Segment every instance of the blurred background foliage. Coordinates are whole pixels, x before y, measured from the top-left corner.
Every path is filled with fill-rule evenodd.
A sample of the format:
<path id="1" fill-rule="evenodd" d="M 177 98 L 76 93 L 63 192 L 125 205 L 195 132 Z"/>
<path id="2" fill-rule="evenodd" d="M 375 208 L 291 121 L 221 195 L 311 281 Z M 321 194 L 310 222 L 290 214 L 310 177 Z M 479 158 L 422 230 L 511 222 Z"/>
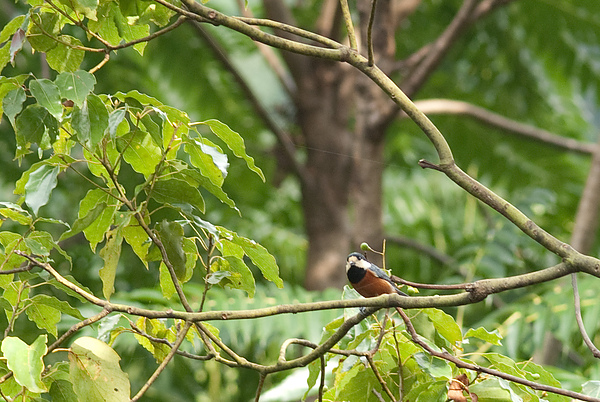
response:
<path id="1" fill-rule="evenodd" d="M 189 113 L 193 120 L 217 118 L 244 136 L 248 150 L 268 177 L 266 186 L 239 162 L 233 161 L 224 188 L 242 212 L 242 218 L 215 199 L 206 196 L 208 220 L 228 227 L 263 244 L 277 258 L 286 287 L 282 290 L 260 284 L 253 300 L 232 289 L 212 289 L 209 295 L 211 309 L 235 309 L 340 298 L 340 290 L 308 293 L 302 289 L 306 247 L 298 181 L 277 166 L 275 139 L 265 128 L 234 81 L 192 27 L 186 25 L 149 43 L 143 58 L 131 49 L 120 50 L 97 74 L 97 94 L 137 89 Z M 502 6 L 471 28 L 457 43 L 416 98 L 448 98 L 470 102 L 514 119 L 581 141 L 596 142 L 600 129 L 600 3 L 596 0 L 529 0 Z M 387 134 L 384 181 L 385 227 L 389 237 L 404 236 L 434 247 L 449 258 L 443 263 L 415 250 L 387 243 L 387 265 L 395 274 L 411 281 L 431 283 L 453 283 L 518 274 L 554 265 L 558 259 L 517 230 L 509 222 L 475 200 L 436 171 L 421 171 L 416 162 L 420 159 L 437 160 L 432 146 L 409 120 L 397 120 Z M 508 134 L 465 117 L 440 115 L 431 117 L 449 141 L 459 166 L 508 200 L 561 240 L 569 241 L 575 214 L 590 164 L 590 157 L 571 153 Z M 600 365 L 584 346 L 574 321 L 570 282 L 564 278 L 551 283 L 494 296 L 478 304 L 449 310 L 463 327 L 498 329 L 505 339 L 495 350 L 516 360 L 528 358 L 543 349 L 549 336 L 560 342 L 553 370 L 565 387 L 575 389 L 586 380 L 600 378 Z M 146 400 L 194 401 L 251 399 L 256 389 L 257 374 L 178 358 L 146 396 Z M 241 354 L 255 357 L 256 361 L 275 360 L 280 343 L 287 337 L 304 337 L 318 342 L 322 327 L 340 313 L 333 311 L 246 321 L 216 323 L 223 340 Z M 224 29 L 208 27 L 278 122 L 293 132 L 294 109 L 252 42 Z M 397 38 L 399 54 L 406 56 L 438 36 L 457 11 L 461 1 L 433 0 L 422 2 Z M 158 277 L 136 274 L 142 268 L 131 253 L 121 263 L 131 269 L 120 269 L 115 300 L 165 303 L 158 289 Z M 14 160 L 14 136 L 5 118 L 0 124 L 0 199 L 14 202 L 14 181 L 38 156 L 26 155 L 20 167 Z M 73 258 L 73 275 L 96 291 L 101 287 L 96 275 L 102 261 L 74 237 L 67 246 Z M 598 318 L 597 279 L 580 275 L 584 323 L 596 344 L 600 343 Z M 64 208 L 75 195 L 81 197 L 87 189 L 72 184 L 66 172 L 47 207 L 58 218 L 73 222 L 77 208 Z M 152 356 L 140 349 L 122 363 L 136 390 L 155 368 Z M 22 52 L 3 75 L 32 70 L 38 78 L 49 74 L 40 55 Z M 300 1 L 291 4 L 300 26 L 312 24 L 319 9 L 318 2 Z M 21 4 L 0 0 L 0 25 L 4 25 L 21 9 Z M 234 2 L 210 2 L 210 6 L 236 13 Z M 121 336 L 115 345 L 119 353 L 133 347 Z M 262 4 L 250 0 L 247 7 L 260 16 Z M 200 298 L 202 287 L 188 289 L 192 300 Z M 280 381 L 286 374 L 269 377 L 267 388 Z M 90 68 L 99 61 L 90 56 L 83 68 Z M 196 382 L 183 381 L 191 371 Z M 595 243 L 593 255 L 599 255 L 599 242 Z"/>

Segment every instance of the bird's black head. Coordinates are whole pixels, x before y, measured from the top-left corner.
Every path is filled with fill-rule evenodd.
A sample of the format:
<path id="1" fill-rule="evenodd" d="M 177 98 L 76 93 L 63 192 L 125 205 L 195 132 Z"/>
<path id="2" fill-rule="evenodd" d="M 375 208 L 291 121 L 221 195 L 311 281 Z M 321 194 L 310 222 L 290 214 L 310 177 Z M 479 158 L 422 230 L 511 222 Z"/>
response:
<path id="1" fill-rule="evenodd" d="M 370 264 L 361 253 L 356 252 L 350 253 L 347 258 L 346 271 L 347 271 L 353 267 L 354 267 L 365 270 L 369 268 Z"/>

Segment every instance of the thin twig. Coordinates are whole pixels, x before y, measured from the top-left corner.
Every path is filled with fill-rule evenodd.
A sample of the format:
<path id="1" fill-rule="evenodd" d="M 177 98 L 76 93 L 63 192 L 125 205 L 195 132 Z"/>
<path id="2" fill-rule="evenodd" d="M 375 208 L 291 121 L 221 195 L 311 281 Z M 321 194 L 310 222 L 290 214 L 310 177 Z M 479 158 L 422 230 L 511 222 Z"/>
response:
<path id="1" fill-rule="evenodd" d="M 57 348 L 68 338 L 83 327 L 90 325 L 98 321 L 107 316 L 111 312 L 110 308 L 104 308 L 101 312 L 93 316 L 79 322 L 75 324 L 47 348 L 47 353 L 51 353 L 55 349 Z"/>
<path id="2" fill-rule="evenodd" d="M 574 296 L 574 308 L 576 321 L 580 332 L 584 341 L 588 348 L 592 353 L 595 358 L 600 358 L 600 351 L 594 344 L 587 333 L 582 317 L 581 310 L 580 298 L 578 289 L 577 278 L 574 272 L 571 276 L 571 280 Z"/>
<path id="3" fill-rule="evenodd" d="M 318 393 L 318 401 L 321 402 L 323 401 L 323 396 L 325 384 L 325 374 L 326 374 L 325 370 L 326 368 L 325 359 L 324 355 L 320 357 L 320 378 L 320 383 Z"/>
<path id="4" fill-rule="evenodd" d="M 385 381 L 379 372 L 373 360 L 373 356 L 371 355 L 367 355 L 366 358 L 372 371 L 386 393 L 390 398 L 393 401 L 395 401 L 395 398 L 393 394 L 387 385 Z"/>
<path id="5" fill-rule="evenodd" d="M 259 402 L 260 397 L 262 390 L 267 374 L 263 373 L 261 373 L 257 389 L 255 396 L 255 402 Z"/>
<path id="6" fill-rule="evenodd" d="M 170 348 L 174 348 L 174 344 L 163 338 L 158 338 L 151 335 L 143 331 L 132 322 L 130 320 L 130 325 L 135 333 L 139 335 L 144 337 L 152 342 L 157 343 L 164 344 Z M 177 349 L 176 353 L 182 356 L 193 360 L 197 360 L 204 361 L 213 359 L 215 357 L 214 354 L 209 353 L 206 355 L 202 356 L 194 354 L 178 349 Z"/>
<path id="7" fill-rule="evenodd" d="M 368 65 L 373 67 L 374 63 L 374 56 L 372 36 L 372 30 L 375 17 L 376 11 L 377 0 L 372 0 L 371 9 L 368 24 L 367 30 L 368 60 Z"/>
<path id="8" fill-rule="evenodd" d="M 174 356 L 177 350 L 180 346 L 185 338 L 186 334 L 193 324 L 192 322 L 186 322 L 184 326 L 181 329 L 179 333 L 175 343 L 167 355 L 152 375 L 146 382 L 138 392 L 131 400 L 133 402 L 139 400 L 155 381 L 165 368 Z"/>
<path id="9" fill-rule="evenodd" d="M 485 124 L 505 131 L 510 134 L 529 139 L 560 149 L 565 149 L 574 152 L 586 155 L 592 154 L 596 148 L 596 144 L 579 141 L 575 139 L 565 137 L 537 127 L 519 122 L 467 102 L 448 99 L 427 99 L 414 102 L 415 104 L 423 113 L 430 115 L 435 114 L 462 115 L 471 117 Z"/>
<path id="10" fill-rule="evenodd" d="M 340 2 L 343 18 L 345 23 L 349 41 L 350 45 L 350 48 L 354 50 L 358 50 L 357 40 L 352 20 L 351 14 L 347 0 L 340 0 Z"/>
<path id="11" fill-rule="evenodd" d="M 35 265 L 28 264 L 28 265 L 21 267 L 16 268 L 8 270 L 4 270 L 0 271 L 0 275 L 12 274 L 17 273 L 28 271 L 30 271 Z"/>

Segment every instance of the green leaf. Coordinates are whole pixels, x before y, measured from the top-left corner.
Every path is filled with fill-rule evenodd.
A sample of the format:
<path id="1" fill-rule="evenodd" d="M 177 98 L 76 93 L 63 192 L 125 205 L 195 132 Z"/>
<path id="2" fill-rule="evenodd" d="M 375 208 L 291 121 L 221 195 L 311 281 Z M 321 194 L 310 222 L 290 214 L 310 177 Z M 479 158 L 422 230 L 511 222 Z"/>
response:
<path id="1" fill-rule="evenodd" d="M 224 271 L 231 273 L 227 277 L 232 287 L 238 289 L 244 290 L 250 298 L 254 297 L 255 289 L 255 283 L 253 275 L 248 267 L 241 258 L 233 256 L 229 256 L 222 258 L 215 258 L 214 262 L 211 266 L 211 272 L 215 273 Z"/>
<path id="2" fill-rule="evenodd" d="M 156 167 L 163 157 L 160 149 L 153 141 L 151 137 L 148 133 L 139 130 L 135 130 L 121 137 L 117 138 L 117 149 L 123 153 L 123 157 L 131 166 L 137 172 L 143 174 L 146 178 L 155 172 Z"/>
<path id="3" fill-rule="evenodd" d="M 85 214 L 82 218 L 78 218 L 70 229 L 64 232 L 58 240 L 61 241 L 66 239 L 80 232 L 92 224 L 102 213 L 106 209 L 107 205 L 105 202 L 100 202 Z"/>
<path id="4" fill-rule="evenodd" d="M 445 381 L 437 381 L 432 383 L 428 383 L 426 388 L 417 396 L 415 402 L 444 402 L 447 400 L 448 388 L 448 383 Z"/>
<path id="5" fill-rule="evenodd" d="M 58 123 L 50 113 L 43 107 L 37 104 L 33 104 L 26 107 L 17 117 L 15 121 L 15 128 L 18 147 L 28 149 L 31 143 L 41 144 L 45 133 L 49 134 L 52 140 L 56 138 L 58 134 Z"/>
<path id="6" fill-rule="evenodd" d="M 28 345 L 17 337 L 6 337 L 2 342 L 1 349 L 9 369 L 13 372 L 16 382 L 22 386 L 35 393 L 40 393 L 48 391 L 41 380 L 41 375 L 44 368 L 43 356 L 47 353 L 46 343 L 47 339 L 46 335 L 40 335 L 31 346 Z"/>
<path id="7" fill-rule="evenodd" d="M 111 112 L 108 118 L 108 132 L 112 140 L 116 137 L 117 130 L 119 126 L 124 119 L 126 115 L 127 109 L 125 106 L 124 108 L 120 108 L 115 110 Z"/>
<path id="8" fill-rule="evenodd" d="M 470 328 L 465 335 L 465 338 L 473 337 L 498 346 L 502 345 L 501 340 L 503 339 L 497 329 L 491 332 L 487 331 L 484 327 L 480 327 L 476 329 Z"/>
<path id="9" fill-rule="evenodd" d="M 144 265 L 148 268 L 148 263 L 145 259 L 148 252 L 149 248 L 152 243 L 149 240 L 148 234 L 146 232 L 139 224 L 137 220 L 132 216 L 130 221 L 128 225 L 123 228 L 123 236 L 125 240 L 131 247 L 134 252 L 139 258 Z"/>
<path id="10" fill-rule="evenodd" d="M 6 42 L 16 31 L 18 29 L 22 26 L 25 20 L 26 16 L 24 15 L 19 15 L 11 20 L 11 21 L 4 26 L 0 32 L 0 43 Z"/>
<path id="11" fill-rule="evenodd" d="M 190 156 L 190 161 L 200 172 L 203 176 L 209 179 L 212 184 L 218 187 L 221 187 L 224 181 L 224 175 L 214 162 L 213 158 L 203 150 L 201 143 L 193 139 L 186 142 L 184 149 Z"/>
<path id="12" fill-rule="evenodd" d="M 143 108 L 143 105 L 149 105 L 158 107 L 163 105 L 158 99 L 142 93 L 136 90 L 133 90 L 126 93 L 118 92 L 113 96 L 123 102 L 127 102 L 128 98 L 134 99 L 139 104 L 137 105 Z"/>
<path id="13" fill-rule="evenodd" d="M 71 306 L 67 301 L 63 301 L 51 296 L 41 294 L 34 296 L 31 300 L 35 303 L 41 305 L 45 305 L 53 308 L 61 312 L 81 320 L 86 319 L 79 310 Z"/>
<path id="14" fill-rule="evenodd" d="M 204 200 L 200 192 L 197 188 L 193 187 L 186 181 L 179 179 L 170 179 L 168 180 L 160 180 L 155 183 L 152 189 L 151 197 L 160 203 L 165 203 L 173 205 L 184 204 L 190 204 L 204 214 L 205 208 Z"/>
<path id="15" fill-rule="evenodd" d="M 107 233 L 107 240 L 105 245 L 99 253 L 100 257 L 104 260 L 104 266 L 100 269 L 99 274 L 103 284 L 103 294 L 106 300 L 110 300 L 110 296 L 114 291 L 114 283 L 116 275 L 116 271 L 120 257 L 122 241 L 123 239 L 121 231 L 122 227 L 119 226 L 113 230 L 112 230 Z"/>
<path id="16" fill-rule="evenodd" d="M 53 401 L 70 402 L 78 402 L 77 397 L 73 390 L 73 386 L 70 381 L 59 379 L 55 379 L 50 387 L 49 394 Z"/>
<path id="17" fill-rule="evenodd" d="M 21 112 L 23 103 L 26 99 L 26 95 L 24 89 L 21 87 L 17 87 L 6 94 L 2 102 L 2 107 L 4 112 L 8 118 L 11 123 L 14 128 L 15 126 L 15 116 Z"/>
<path id="18" fill-rule="evenodd" d="M 2 46 L 0 48 L 0 73 L 8 63 L 10 60 L 10 48 L 11 42 L 7 42 Z"/>
<path id="19" fill-rule="evenodd" d="M 79 140 L 86 144 L 88 147 L 92 148 L 102 140 L 105 131 L 108 126 L 108 112 L 105 105 L 99 97 L 93 94 L 89 94 L 81 107 L 75 106 L 72 115 L 72 125 L 78 136 Z"/>
<path id="20" fill-rule="evenodd" d="M 51 250 L 58 246 L 54 241 L 51 234 L 47 232 L 43 231 L 33 231 L 24 239 L 27 246 L 28 246 L 32 253 L 41 256 L 48 256 Z"/>
<path id="21" fill-rule="evenodd" d="M 455 321 L 453 317 L 438 309 L 428 308 L 422 310 L 429 318 L 440 335 L 454 345 L 458 342 L 462 341 L 462 333 L 459 326 Z"/>
<path id="22" fill-rule="evenodd" d="M 0 99 L 4 100 L 4 97 L 11 91 L 19 88 L 23 89 L 22 86 L 25 81 L 29 78 L 29 74 L 23 74 L 13 77 L 6 77 L 0 76 Z M 0 70 L 3 66 L 2 61 L 2 52 L 0 49 Z M 0 104 L 0 108 L 1 106 L 3 109 L 3 104 Z M 4 111 L 0 109 L 0 113 Z M 19 111 L 23 108 L 21 107 Z"/>
<path id="23" fill-rule="evenodd" d="M 73 48 L 83 44 L 77 38 L 67 35 L 62 35 L 58 38 L 61 42 L 57 44 L 57 46 L 47 52 L 46 57 L 48 64 L 52 69 L 60 73 L 63 72 L 74 72 L 78 70 L 82 62 L 85 55 L 85 51 L 80 49 Z"/>
<path id="24" fill-rule="evenodd" d="M 96 208 L 98 204 L 106 203 L 106 208 L 103 209 L 98 217 L 94 220 L 87 227 L 83 229 L 84 234 L 90 243 L 91 251 L 95 251 L 96 245 L 103 240 L 108 229 L 113 222 L 114 216 L 118 208 L 117 201 L 112 197 L 100 189 L 94 189 L 89 191 L 84 198 L 80 202 L 78 215 L 79 219 L 86 216 L 92 209 Z"/>
<path id="25" fill-rule="evenodd" d="M 166 266 L 162 261 L 159 267 L 159 280 L 161 291 L 163 295 L 166 299 L 170 299 L 176 294 L 176 290 L 173 282 Z"/>
<path id="26" fill-rule="evenodd" d="M 73 343 L 69 354 L 70 366 L 70 376 L 74 390 L 80 401 L 102 401 L 125 402 L 130 400 L 130 386 L 127 374 L 122 371 L 119 365 L 120 356 L 109 346 L 100 340 L 89 337 L 80 337 Z"/>
<path id="27" fill-rule="evenodd" d="M 31 304 L 26 309 L 26 313 L 29 319 L 34 322 L 39 329 L 45 330 L 51 334 L 56 338 L 58 337 L 57 325 L 60 321 L 62 313 L 54 308 L 44 304 L 37 304 L 34 297 Z"/>
<path id="28" fill-rule="evenodd" d="M 39 52 L 47 52 L 57 46 L 58 42 L 51 37 L 50 38 L 47 34 L 57 37 L 60 33 L 60 28 L 59 23 L 60 19 L 58 13 L 46 12 L 39 13 L 30 13 L 31 23 L 27 32 L 27 39 L 33 48 Z"/>
<path id="29" fill-rule="evenodd" d="M 600 398 L 600 381 L 596 380 L 586 381 L 582 386 L 582 390 L 581 392 L 586 395 L 591 396 L 598 398 Z"/>
<path id="30" fill-rule="evenodd" d="M 63 72 L 59 74 L 55 80 L 55 82 L 60 91 L 62 97 L 69 100 L 73 101 L 75 105 L 81 107 L 89 94 L 93 89 L 96 83 L 95 76 L 83 70 L 78 70 L 74 72 Z"/>
<path id="31" fill-rule="evenodd" d="M 39 208 L 47 203 L 50 197 L 51 192 L 57 186 L 57 177 L 60 170 L 59 166 L 42 165 L 35 171 L 29 175 L 29 179 L 25 187 L 25 202 L 32 210 L 35 216 L 37 215 Z"/>
<path id="32" fill-rule="evenodd" d="M 115 16 L 114 21 L 120 36 L 127 42 L 128 42 L 145 37 L 149 35 L 149 25 L 131 25 L 126 17 L 122 14 L 117 12 L 113 15 Z M 148 42 L 142 42 L 134 45 L 134 49 L 141 55 L 143 55 L 144 50 Z M 127 4 L 131 4 L 132 0 L 124 2 L 123 1 L 119 2 L 120 5 Z"/>
<path id="33" fill-rule="evenodd" d="M 29 84 L 29 88 L 33 96 L 37 99 L 38 103 L 49 111 L 58 121 L 62 121 L 62 114 L 63 110 L 59 90 L 55 83 L 47 79 L 38 79 L 36 80 L 32 80 Z"/>
<path id="34" fill-rule="evenodd" d="M 32 222 L 32 218 L 28 211 L 25 210 L 16 204 L 9 202 L 0 202 L 0 205 L 6 208 L 0 208 L 0 215 L 19 223 L 23 225 L 30 225 Z"/>
<path id="35" fill-rule="evenodd" d="M 248 168 L 255 172 L 263 181 L 265 181 L 265 177 L 261 169 L 255 166 L 254 159 L 246 154 L 245 146 L 243 138 L 236 132 L 232 130 L 225 124 L 217 120 L 211 119 L 201 123 L 210 127 L 213 133 L 219 137 L 226 144 L 236 157 L 244 159 L 246 161 Z"/>
<path id="36" fill-rule="evenodd" d="M 422 352 L 417 353 L 413 356 L 418 365 L 426 372 L 434 378 L 443 378 L 449 380 L 452 376 L 452 369 L 449 363 L 445 360 L 435 357 L 426 354 Z"/>
<path id="37" fill-rule="evenodd" d="M 479 400 L 485 401 L 496 402 L 510 402 L 514 400 L 511 397 L 511 392 L 505 389 L 505 387 L 501 386 L 498 379 L 494 377 L 478 382 L 474 383 L 469 387 L 469 391 L 473 393 L 478 396 Z M 522 400 L 522 397 L 517 399 L 515 400 Z"/>
<path id="38" fill-rule="evenodd" d="M 252 262 L 261 272 L 266 279 L 273 282 L 279 288 L 283 288 L 283 282 L 279 275 L 279 268 L 274 257 L 262 246 L 254 241 L 240 236 L 234 232 L 222 227 L 217 227 L 220 237 L 221 237 L 241 247 L 246 255 L 250 258 Z M 223 253 L 222 245 L 219 241 L 217 245 Z"/>
<path id="39" fill-rule="evenodd" d="M 96 20 L 96 10 L 98 6 L 98 0 L 78 0 L 76 1 L 60 0 L 61 3 L 73 9 L 79 13 L 84 15 L 91 20 Z"/>
<path id="40" fill-rule="evenodd" d="M 186 271 L 186 258 L 183 246 L 184 231 L 182 226 L 176 222 L 170 222 L 166 220 L 162 220 L 157 226 L 156 229 L 158 234 L 167 254 L 168 259 L 173 267 L 177 278 L 181 281 L 184 279 Z"/>

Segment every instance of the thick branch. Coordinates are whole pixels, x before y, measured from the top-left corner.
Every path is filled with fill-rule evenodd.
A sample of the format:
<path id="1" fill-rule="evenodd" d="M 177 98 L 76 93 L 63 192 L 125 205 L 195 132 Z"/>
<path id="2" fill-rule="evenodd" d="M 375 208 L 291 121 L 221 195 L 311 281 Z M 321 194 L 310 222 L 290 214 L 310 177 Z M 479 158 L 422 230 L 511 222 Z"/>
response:
<path id="1" fill-rule="evenodd" d="M 347 300 L 338 300 L 282 305 L 250 310 L 193 312 L 187 311 L 183 312 L 174 310 L 158 311 L 110 302 L 96 297 L 63 277 L 50 264 L 39 261 L 33 257 L 19 251 L 14 252 L 26 258 L 34 264 L 42 268 L 52 275 L 58 282 L 72 290 L 90 302 L 105 309 L 151 318 L 172 318 L 195 322 L 219 320 L 252 319 L 283 314 L 291 314 L 321 310 L 363 307 L 379 309 L 393 307 L 400 307 L 404 309 L 458 306 L 477 302 L 492 294 L 533 285 L 559 278 L 574 272 L 576 266 L 564 263 L 538 271 L 505 278 L 489 279 L 477 281 L 464 286 L 467 291 L 458 294 L 415 297 L 409 297 L 397 295 L 383 295 L 375 298 Z"/>

